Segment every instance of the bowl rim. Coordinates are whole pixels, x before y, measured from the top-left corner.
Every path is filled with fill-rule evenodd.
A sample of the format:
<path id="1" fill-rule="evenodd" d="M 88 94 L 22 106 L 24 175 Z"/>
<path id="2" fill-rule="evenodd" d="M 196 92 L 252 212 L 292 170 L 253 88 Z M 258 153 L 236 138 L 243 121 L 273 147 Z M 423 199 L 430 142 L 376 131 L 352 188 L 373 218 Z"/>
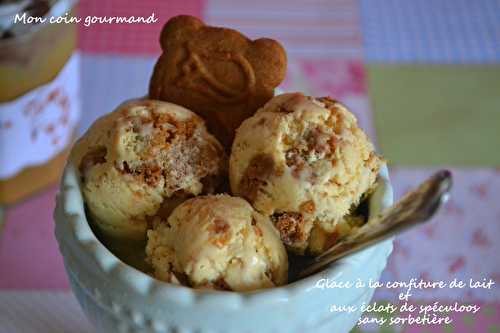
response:
<path id="1" fill-rule="evenodd" d="M 77 174 L 73 165 L 68 162 L 65 168 L 62 179 L 55 212 L 56 235 L 61 253 L 64 257 L 63 243 L 72 241 L 77 244 L 78 248 L 94 261 L 103 272 L 143 295 L 167 297 L 171 300 L 180 304 L 189 305 L 196 303 L 229 307 L 235 309 L 256 304 L 269 303 L 278 303 L 314 289 L 320 279 L 336 280 L 348 271 L 353 269 L 355 262 L 368 261 L 373 257 L 382 254 L 386 259 L 392 250 L 392 246 L 375 245 L 338 261 L 327 268 L 306 278 L 278 287 L 253 291 L 243 292 L 196 289 L 185 286 L 171 284 L 158 280 L 147 274 L 125 263 L 116 256 L 96 237 L 87 220 L 83 204 L 83 199 Z M 377 179 L 378 184 L 375 191 L 370 200 L 370 217 L 377 214 L 382 210 L 392 205 L 393 201 L 393 191 L 390 181 L 387 166 L 383 163 Z M 69 223 L 69 232 L 57 233 L 58 225 L 64 223 Z"/>

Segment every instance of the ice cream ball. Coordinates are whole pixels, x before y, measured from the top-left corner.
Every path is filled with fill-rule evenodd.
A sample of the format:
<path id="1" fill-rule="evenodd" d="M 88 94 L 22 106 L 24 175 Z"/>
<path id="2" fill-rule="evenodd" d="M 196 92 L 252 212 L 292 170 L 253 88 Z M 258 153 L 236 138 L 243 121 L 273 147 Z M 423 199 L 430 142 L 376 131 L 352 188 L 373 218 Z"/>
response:
<path id="1" fill-rule="evenodd" d="M 153 268 L 155 277 L 166 282 L 180 283 L 195 288 L 204 288 L 220 290 L 245 291 L 267 288 L 283 285 L 287 282 L 288 262 L 286 251 L 277 231 L 268 218 L 255 211 L 244 199 L 223 194 L 202 196 L 187 200 L 177 207 L 167 219 L 158 218 L 152 229 L 148 231 L 148 239 L 146 249 L 146 258 Z"/>
<path id="2" fill-rule="evenodd" d="M 232 193 L 243 197 L 251 203 L 255 209 L 272 220 L 288 249 L 298 254 L 322 252 L 324 247 L 317 244 L 330 244 L 328 237 L 336 238 L 337 225 L 360 203 L 361 197 L 373 189 L 383 159 L 376 154 L 373 144 L 358 125 L 355 117 L 345 106 L 328 97 L 315 98 L 299 93 L 289 93 L 276 96 L 249 118 L 245 120 L 237 130 L 231 153 L 229 164 L 229 174 Z M 321 241 L 315 238 L 321 236 Z"/>
<path id="3" fill-rule="evenodd" d="M 184 108 L 170 103 L 152 100 L 139 99 L 126 102 L 110 113 L 97 120 L 75 144 L 70 155 L 70 160 L 75 166 L 80 177 L 82 191 L 92 223 L 107 237 L 145 240 L 149 219 L 157 214 L 160 208 L 164 211 L 171 211 L 174 207 L 190 197 L 206 193 L 212 193 L 227 173 L 227 158 L 221 145 L 207 130 L 203 120 L 192 112 Z"/>

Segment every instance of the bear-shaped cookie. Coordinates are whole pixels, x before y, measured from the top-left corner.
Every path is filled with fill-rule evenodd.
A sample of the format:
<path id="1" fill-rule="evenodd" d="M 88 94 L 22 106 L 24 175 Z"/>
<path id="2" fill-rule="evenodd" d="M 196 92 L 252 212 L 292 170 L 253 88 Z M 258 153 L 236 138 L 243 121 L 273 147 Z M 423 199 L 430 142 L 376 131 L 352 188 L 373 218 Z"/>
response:
<path id="1" fill-rule="evenodd" d="M 149 97 L 174 103 L 185 107 L 197 113 L 205 119 L 211 132 L 229 149 L 236 129 L 244 119 L 248 118 L 274 96 L 274 89 L 284 80 L 287 64 L 286 52 L 277 41 L 266 38 L 252 40 L 235 30 L 224 28 L 207 26 L 200 20 L 191 16 L 178 16 L 169 20 L 162 29 L 160 41 L 163 52 L 157 62 L 150 82 Z"/>

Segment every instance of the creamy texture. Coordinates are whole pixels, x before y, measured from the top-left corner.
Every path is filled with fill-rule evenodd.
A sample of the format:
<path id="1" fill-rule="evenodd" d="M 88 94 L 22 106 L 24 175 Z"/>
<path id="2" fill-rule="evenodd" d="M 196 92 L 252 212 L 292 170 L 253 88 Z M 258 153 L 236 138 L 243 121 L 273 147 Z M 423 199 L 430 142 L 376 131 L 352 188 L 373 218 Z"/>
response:
<path id="1" fill-rule="evenodd" d="M 148 100 L 136 100 L 125 103 L 113 112 L 97 120 L 80 140 L 76 142 L 70 157 L 80 174 L 83 195 L 93 221 L 106 236 L 145 239 L 148 221 L 161 209 L 166 215 L 179 203 L 192 196 L 212 192 L 226 172 L 227 162 L 222 146 L 206 129 L 202 119 L 187 109 L 170 103 Z"/>
<path id="2" fill-rule="evenodd" d="M 279 286 L 287 282 L 288 261 L 286 251 L 280 240 L 278 232 L 267 218 L 256 212 L 244 199 L 223 195 L 199 196 L 186 201 L 176 208 L 167 220 L 159 218 L 155 221 L 153 229 L 148 231 L 148 240 L 146 250 L 147 259 L 154 269 L 154 276 L 163 281 L 186 284 L 195 288 L 207 288 L 224 290 L 243 291 Z"/>
<path id="3" fill-rule="evenodd" d="M 323 251 L 317 244 L 327 244 L 328 240 L 316 241 L 317 235 L 335 235 L 337 225 L 360 201 L 362 195 L 373 188 L 382 161 L 374 151 L 374 147 L 365 134 L 358 126 L 355 117 L 343 105 L 329 98 L 312 98 L 299 93 L 277 95 L 253 116 L 243 122 L 236 134 L 230 159 L 230 183 L 233 194 L 244 197 L 261 213 L 270 217 L 280 232 L 282 239 L 289 249 L 300 254 L 308 250 L 314 253 Z"/>

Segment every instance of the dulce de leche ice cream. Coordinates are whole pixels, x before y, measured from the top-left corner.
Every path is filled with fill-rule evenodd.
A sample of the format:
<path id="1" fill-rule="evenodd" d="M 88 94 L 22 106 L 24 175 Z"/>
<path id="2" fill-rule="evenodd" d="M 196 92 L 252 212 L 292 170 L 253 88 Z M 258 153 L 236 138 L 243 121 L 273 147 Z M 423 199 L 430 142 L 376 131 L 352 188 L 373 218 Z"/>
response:
<path id="1" fill-rule="evenodd" d="M 124 103 L 113 112 L 97 120 L 86 133 L 75 145 L 70 158 L 80 173 L 82 191 L 91 217 L 95 225 L 107 236 L 144 240 L 149 219 L 156 214 L 161 206 L 163 211 L 170 210 L 188 197 L 212 192 L 227 169 L 227 162 L 222 146 L 206 129 L 204 122 L 199 116 L 184 108 L 170 103 L 148 100 L 137 100 Z"/>
<path id="2" fill-rule="evenodd" d="M 286 251 L 276 230 L 268 218 L 258 213 L 243 199 L 226 195 L 209 195 L 189 199 L 177 207 L 167 220 L 158 218 L 155 222 L 152 230 L 148 230 L 148 240 L 146 250 L 147 259 L 154 269 L 154 276 L 162 281 L 182 283 L 195 288 L 206 288 L 223 290 L 242 291 L 273 287 L 285 284 L 287 280 L 288 261 Z"/>
<path id="3" fill-rule="evenodd" d="M 382 161 L 374 151 L 374 147 L 365 134 L 358 126 L 356 119 L 343 105 L 329 98 L 312 98 L 299 93 L 277 95 L 253 116 L 243 122 L 237 131 L 230 159 L 230 183 L 233 194 L 244 197 L 262 214 L 269 216 L 279 231 L 282 239 L 289 249 L 297 253 L 303 253 L 307 251 L 314 253 L 321 252 L 329 242 L 328 237 L 338 238 L 336 228 L 359 203 L 363 195 L 373 187 Z"/>

